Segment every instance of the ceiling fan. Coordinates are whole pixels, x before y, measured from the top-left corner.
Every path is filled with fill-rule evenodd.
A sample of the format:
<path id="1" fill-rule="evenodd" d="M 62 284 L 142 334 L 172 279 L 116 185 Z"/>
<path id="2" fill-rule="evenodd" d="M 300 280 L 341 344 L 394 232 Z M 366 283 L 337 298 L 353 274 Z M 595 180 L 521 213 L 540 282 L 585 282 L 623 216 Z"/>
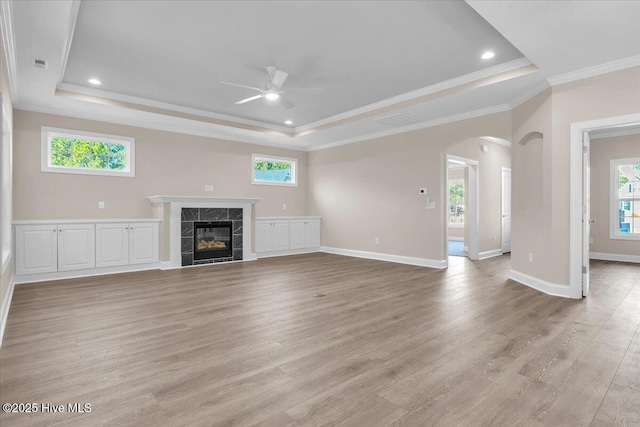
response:
<path id="1" fill-rule="evenodd" d="M 262 98 L 272 101 L 278 101 L 284 107 L 288 109 L 292 108 L 296 105 L 292 101 L 285 97 L 283 94 L 292 93 L 320 94 L 324 93 L 324 88 L 319 87 L 315 88 L 294 88 L 282 90 L 283 85 L 289 74 L 272 66 L 268 66 L 266 69 L 270 77 L 264 89 L 260 88 L 231 82 L 220 81 L 220 84 L 235 86 L 253 90 L 260 92 L 260 94 L 234 102 L 238 105 L 242 104 Z"/>

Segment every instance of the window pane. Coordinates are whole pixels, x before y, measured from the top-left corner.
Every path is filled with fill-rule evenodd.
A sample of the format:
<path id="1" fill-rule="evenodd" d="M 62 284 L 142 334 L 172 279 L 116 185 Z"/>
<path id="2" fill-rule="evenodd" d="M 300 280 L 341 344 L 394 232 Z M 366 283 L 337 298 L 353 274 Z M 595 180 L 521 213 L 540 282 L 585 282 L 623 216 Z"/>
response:
<path id="1" fill-rule="evenodd" d="M 51 152 L 51 164 L 55 166 L 72 166 L 72 156 L 71 152 L 61 151 L 56 152 Z"/>
<path id="2" fill-rule="evenodd" d="M 69 138 L 55 137 L 51 139 L 52 152 L 60 153 L 63 152 L 71 153 L 72 149 L 72 142 Z"/>
<path id="3" fill-rule="evenodd" d="M 290 162 L 265 160 L 256 158 L 254 165 L 254 181 L 283 183 L 290 183 L 292 180 L 292 163 Z"/>
<path id="4" fill-rule="evenodd" d="M 115 170 L 124 170 L 126 167 L 126 146 L 121 144 L 62 137 L 53 137 L 51 140 L 51 165 L 75 168 L 85 168 Z"/>
<path id="5" fill-rule="evenodd" d="M 618 180 L 619 198 L 627 198 L 632 197 L 633 193 L 634 169 L 635 171 L 634 165 L 629 164 L 618 166 Z"/>
<path id="6" fill-rule="evenodd" d="M 449 197 L 449 212 L 450 216 L 449 221 L 452 224 L 464 224 L 464 204 L 465 190 L 463 182 L 449 182 L 449 189 L 450 192 Z"/>
<path id="7" fill-rule="evenodd" d="M 640 201 L 619 201 L 619 214 L 618 228 L 620 233 L 627 233 L 640 234 Z"/>

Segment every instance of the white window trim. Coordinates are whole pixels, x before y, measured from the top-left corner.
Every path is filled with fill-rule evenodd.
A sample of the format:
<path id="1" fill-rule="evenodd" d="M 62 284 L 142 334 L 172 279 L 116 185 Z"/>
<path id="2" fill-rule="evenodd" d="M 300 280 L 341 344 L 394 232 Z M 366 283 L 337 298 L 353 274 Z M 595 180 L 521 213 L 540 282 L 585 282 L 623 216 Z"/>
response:
<path id="1" fill-rule="evenodd" d="M 129 137 L 103 134 L 74 130 L 64 129 L 42 126 L 41 129 L 41 172 L 90 175 L 100 175 L 126 177 L 135 177 L 135 138 Z M 114 170 L 90 168 L 77 168 L 51 165 L 51 147 L 50 142 L 53 137 L 80 138 L 92 141 L 126 145 L 126 168 L 122 170 Z"/>
<path id="2" fill-rule="evenodd" d="M 459 224 L 461 223 L 453 223 L 449 222 L 449 228 L 459 228 L 461 229 L 465 227 L 465 223 Z M 453 183 L 455 183 L 460 182 L 464 184 L 465 179 L 457 178 L 455 179 L 450 179 L 448 180 L 449 184 L 449 186 Z M 466 198 L 466 186 L 465 188 L 465 200 Z"/>
<path id="3" fill-rule="evenodd" d="M 625 164 L 640 164 L 640 158 L 628 158 L 624 159 L 612 159 L 610 162 L 610 218 L 609 216 L 610 231 L 609 235 L 610 239 L 619 240 L 640 240 L 640 234 L 624 233 L 620 233 L 617 224 L 619 214 L 618 209 L 619 209 L 618 186 L 618 166 Z M 640 201 L 640 199 L 634 198 L 630 201 Z"/>
<path id="4" fill-rule="evenodd" d="M 298 187 L 298 159 L 294 158 L 290 158 L 277 156 L 265 155 L 257 154 L 253 153 L 252 156 L 251 168 L 251 172 L 252 184 L 257 185 L 279 186 Z M 288 162 L 292 164 L 292 182 L 287 183 L 283 182 L 255 181 L 254 167 L 256 159 L 277 162 Z"/>

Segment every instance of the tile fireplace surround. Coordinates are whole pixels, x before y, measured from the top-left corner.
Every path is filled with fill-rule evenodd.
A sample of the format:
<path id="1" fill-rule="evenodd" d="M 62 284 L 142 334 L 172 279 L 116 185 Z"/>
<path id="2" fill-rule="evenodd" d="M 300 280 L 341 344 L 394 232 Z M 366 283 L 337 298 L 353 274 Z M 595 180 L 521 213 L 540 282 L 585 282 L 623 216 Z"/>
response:
<path id="1" fill-rule="evenodd" d="M 234 250 L 233 260 L 250 260 L 256 259 L 256 255 L 253 251 L 252 229 L 255 205 L 262 199 L 244 198 L 227 198 L 159 195 L 147 198 L 152 203 L 154 216 L 163 220 L 161 232 L 161 252 L 163 268 L 177 268 L 194 263 L 187 250 L 183 258 L 183 244 L 188 244 L 189 236 L 183 241 L 183 231 L 188 233 L 188 226 L 195 221 L 224 220 L 228 219 L 233 221 L 234 229 L 234 247 L 242 246 L 241 252 Z M 183 219 L 187 220 L 183 227 Z M 224 261 L 232 261 L 225 257 Z"/>

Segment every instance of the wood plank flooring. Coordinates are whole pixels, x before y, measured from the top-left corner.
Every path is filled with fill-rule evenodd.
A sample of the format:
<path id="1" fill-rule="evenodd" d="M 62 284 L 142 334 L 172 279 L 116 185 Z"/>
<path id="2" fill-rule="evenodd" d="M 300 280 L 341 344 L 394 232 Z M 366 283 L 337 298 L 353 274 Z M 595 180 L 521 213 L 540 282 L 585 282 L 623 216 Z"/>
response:
<path id="1" fill-rule="evenodd" d="M 387 426 L 481 426 L 640 425 L 640 265 L 592 262 L 592 295 L 579 301 L 548 296 L 507 279 L 508 255 L 478 262 L 452 257 L 450 267 L 445 271 L 325 254 L 311 254 L 168 271 L 153 271 L 16 286 L 0 357 L 0 400 L 4 403 L 92 404 L 90 413 L 0 413 L 1 426 Z"/>

